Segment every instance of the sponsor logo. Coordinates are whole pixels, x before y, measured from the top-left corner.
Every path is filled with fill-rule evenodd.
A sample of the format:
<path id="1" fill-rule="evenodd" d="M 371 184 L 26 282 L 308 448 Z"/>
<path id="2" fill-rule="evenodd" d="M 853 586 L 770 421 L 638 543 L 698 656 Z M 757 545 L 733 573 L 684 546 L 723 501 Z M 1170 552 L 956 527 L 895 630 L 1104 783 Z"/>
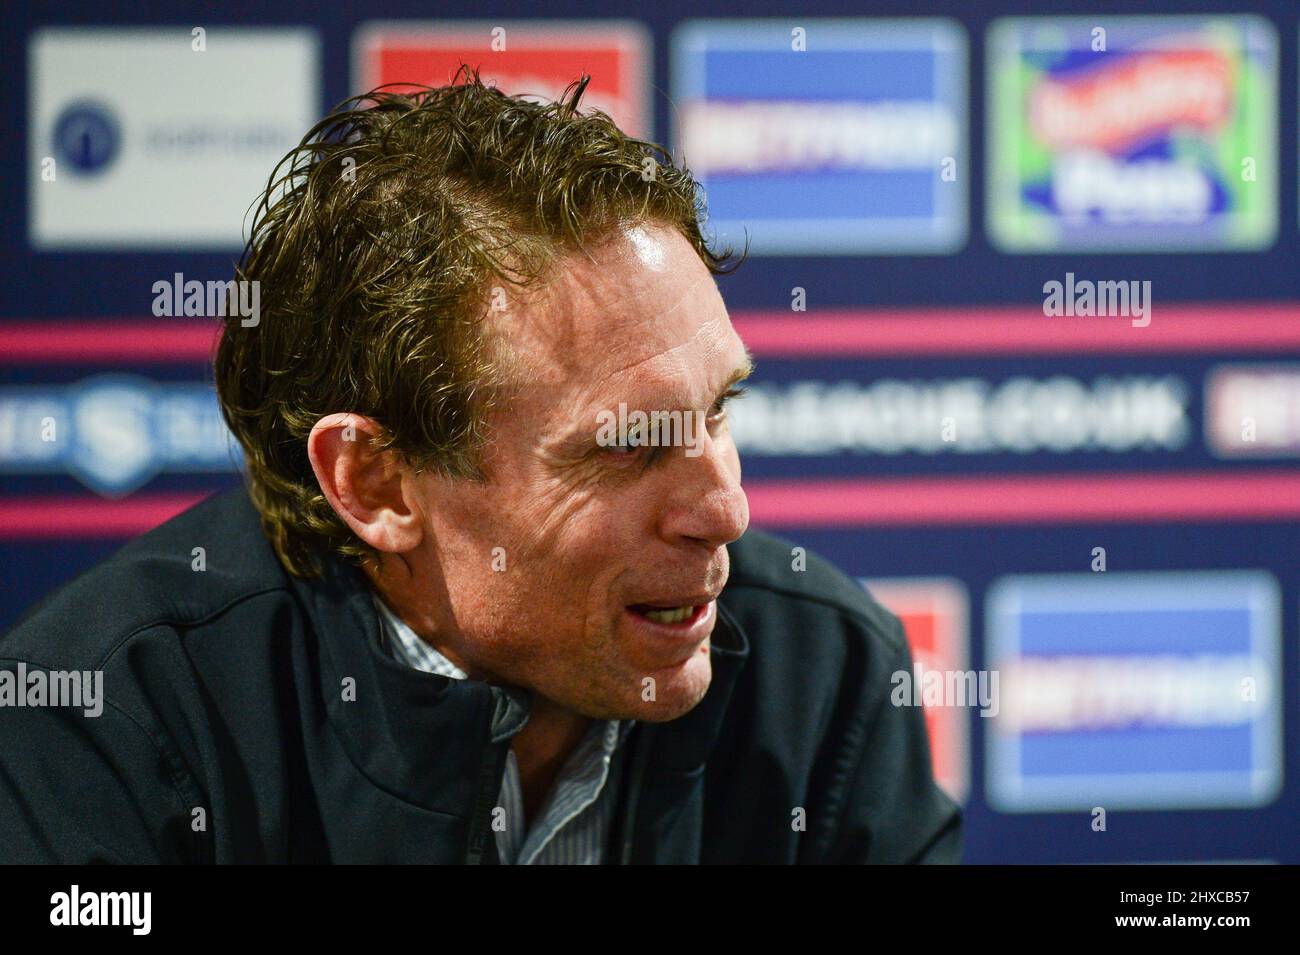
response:
<path id="1" fill-rule="evenodd" d="M 649 83 L 653 68 L 650 37 L 644 27 L 634 21 L 461 21 L 435 22 L 403 21 L 366 23 L 359 28 L 353 37 L 353 93 L 360 94 L 384 84 L 446 86 L 463 63 L 479 70 L 481 77 L 511 95 L 524 95 L 543 102 L 556 100 L 584 72 L 592 77 L 583 97 L 584 108 L 604 110 L 625 133 L 644 138 L 650 136 Z"/>
<path id="2" fill-rule="evenodd" d="M 1031 91 L 1029 107 L 1029 130 L 1047 147 L 1054 150 L 1082 148 L 1116 153 L 1133 148 L 1153 136 L 1167 135 L 1177 127 L 1192 127 L 1204 134 L 1214 133 L 1230 120 L 1233 103 L 1232 63 L 1222 52 L 1209 50 L 1136 52 L 1111 69 L 1049 77 Z"/>
<path id="3" fill-rule="evenodd" d="M 993 674 L 983 674 L 984 695 L 980 697 L 981 675 L 968 670 L 968 602 L 963 584 L 950 578 L 874 578 L 860 581 L 878 601 L 896 615 L 902 623 L 913 658 L 913 671 L 910 682 L 895 673 L 893 693 L 901 693 L 905 681 L 911 691 L 901 705 L 913 705 L 918 699 L 923 708 L 936 781 L 957 803 L 965 800 L 969 787 L 968 707 L 979 710 L 982 699 L 987 710 L 992 711 L 998 694 L 989 681 Z"/>
<path id="4" fill-rule="evenodd" d="M 1230 458 L 1300 457 L 1300 364 L 1219 365 L 1211 371 L 1206 381 L 1205 414 L 1205 437 L 1210 450 L 1219 457 Z"/>
<path id="5" fill-rule="evenodd" d="M 119 497 L 139 488 L 160 473 L 209 473 L 234 471 L 239 465 L 238 447 L 229 434 L 210 385 L 195 383 L 159 383 L 135 376 L 107 375 L 93 377 L 69 386 L 21 386 L 0 388 L 0 473 L 69 473 L 103 496 Z"/>
<path id="6" fill-rule="evenodd" d="M 868 454 L 1095 453 L 1119 454 L 1141 450 L 1180 451 L 1187 446 L 1191 429 L 1188 419 L 1189 387 L 1179 376 L 1128 375 L 1105 376 L 1090 380 L 1061 375 L 1045 379 L 1018 376 L 998 383 L 979 378 L 912 380 L 879 377 L 871 383 L 816 381 L 748 383 L 745 401 L 736 405 L 731 426 L 736 445 L 746 454 L 768 456 L 823 456 L 846 453 Z"/>
<path id="7" fill-rule="evenodd" d="M 99 103 L 85 101 L 69 104 L 55 121 L 52 133 L 52 145 L 56 156 L 69 168 L 78 173 L 91 174 L 102 172 L 110 166 L 119 151 L 121 136 L 116 120 L 108 108 Z"/>
<path id="8" fill-rule="evenodd" d="M 1276 236 L 1276 157 L 1277 35 L 1268 20 L 1253 16 L 1217 17 L 1118 17 L 1105 20 L 1043 17 L 999 19 L 990 30 L 988 49 L 988 196 L 991 239 L 1007 251 L 1157 251 L 1265 248 Z"/>
<path id="9" fill-rule="evenodd" d="M 52 27 L 34 31 L 29 38 L 29 240 L 36 249 L 175 249 L 236 251 L 244 245 L 243 227 L 251 202 L 265 189 L 268 173 L 319 117 L 318 41 L 314 31 L 300 28 L 148 28 Z"/>
<path id="10" fill-rule="evenodd" d="M 951 252 L 966 239 L 966 37 L 959 23 L 942 19 L 890 20 L 864 19 L 798 21 L 687 21 L 673 36 L 674 142 L 682 160 L 700 179 L 706 192 L 710 225 L 723 245 L 748 246 L 753 255 Z"/>
<path id="11" fill-rule="evenodd" d="M 1084 574 L 1010 577 L 994 583 L 986 602 L 987 663 L 1001 672 L 1001 710 L 987 735 L 987 792 L 992 806 L 1004 812 L 1104 809 L 1247 807 L 1264 805 L 1277 797 L 1282 781 L 1281 718 L 1280 601 L 1276 579 L 1263 571 L 1187 571 L 1183 572 Z"/>

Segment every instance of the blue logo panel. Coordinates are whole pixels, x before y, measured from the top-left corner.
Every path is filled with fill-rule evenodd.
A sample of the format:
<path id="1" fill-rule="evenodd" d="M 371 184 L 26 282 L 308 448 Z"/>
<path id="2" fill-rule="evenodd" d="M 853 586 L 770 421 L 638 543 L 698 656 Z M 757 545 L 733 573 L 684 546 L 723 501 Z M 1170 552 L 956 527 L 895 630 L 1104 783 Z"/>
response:
<path id="1" fill-rule="evenodd" d="M 722 246 L 743 247 L 747 237 L 753 255 L 955 252 L 967 239 L 966 178 L 966 38 L 956 21 L 923 19 L 902 21 L 865 19 L 778 21 L 689 21 L 673 37 L 674 141 L 682 158 L 704 185 L 710 224 Z"/>
<path id="2" fill-rule="evenodd" d="M 1280 602 L 1276 579 L 1262 571 L 1192 571 L 1161 573 L 1111 573 L 1005 577 L 991 588 L 986 605 L 987 665 L 1000 674 L 999 711 L 986 731 L 988 799 L 993 807 L 1005 812 L 1254 807 L 1275 800 L 1282 786 Z"/>
<path id="3" fill-rule="evenodd" d="M 111 374 L 91 377 L 70 386 L 21 386 L 0 388 L 0 474 L 70 474 L 104 497 L 121 497 L 140 488 L 161 473 L 216 473 L 237 471 L 241 458 L 238 445 L 227 429 L 211 386 L 198 382 L 156 382 L 133 375 Z"/>

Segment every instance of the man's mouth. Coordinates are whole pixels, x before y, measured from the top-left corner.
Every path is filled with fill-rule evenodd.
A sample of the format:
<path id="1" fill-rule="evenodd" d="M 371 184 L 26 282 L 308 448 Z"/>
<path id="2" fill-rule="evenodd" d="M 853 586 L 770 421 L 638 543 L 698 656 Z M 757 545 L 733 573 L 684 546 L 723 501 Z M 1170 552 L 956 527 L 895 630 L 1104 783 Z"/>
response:
<path id="1" fill-rule="evenodd" d="M 638 641 L 644 653 L 659 666 L 675 666 L 683 664 L 702 652 L 707 652 L 707 641 L 713 629 L 717 614 L 715 597 L 711 592 L 668 594 L 663 600 L 625 605 L 627 633 Z"/>
<path id="2" fill-rule="evenodd" d="M 653 622 L 663 624 L 679 624 L 691 620 L 703 609 L 705 605 L 684 605 L 664 607 L 642 604 L 629 606 L 633 612 Z"/>

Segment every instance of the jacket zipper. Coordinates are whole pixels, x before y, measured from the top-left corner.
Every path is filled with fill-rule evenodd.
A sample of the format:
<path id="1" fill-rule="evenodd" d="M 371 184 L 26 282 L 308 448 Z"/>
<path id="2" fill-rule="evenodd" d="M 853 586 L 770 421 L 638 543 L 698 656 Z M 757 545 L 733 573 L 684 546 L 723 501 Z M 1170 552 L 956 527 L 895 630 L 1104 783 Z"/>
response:
<path id="1" fill-rule="evenodd" d="M 491 827 L 491 815 L 500 792 L 501 784 L 510 747 L 509 739 L 502 743 L 490 744 L 481 767 L 479 786 L 474 810 L 471 816 L 470 831 L 464 863 L 471 865 L 482 865 L 490 847 L 490 842 L 494 837 Z"/>
<path id="2" fill-rule="evenodd" d="M 637 730 L 637 737 L 631 755 L 631 766 L 628 780 L 627 797 L 618 829 L 619 842 L 618 865 L 630 865 L 634 844 L 637 812 L 640 794 L 643 784 L 650 746 L 650 737 L 653 732 L 653 724 L 642 723 Z"/>

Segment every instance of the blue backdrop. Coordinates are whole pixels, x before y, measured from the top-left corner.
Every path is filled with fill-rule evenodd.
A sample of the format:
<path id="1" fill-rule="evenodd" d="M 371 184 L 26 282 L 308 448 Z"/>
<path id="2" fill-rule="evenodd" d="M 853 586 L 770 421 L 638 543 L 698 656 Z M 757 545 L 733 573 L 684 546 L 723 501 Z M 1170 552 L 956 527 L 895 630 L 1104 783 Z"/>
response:
<path id="1" fill-rule="evenodd" d="M 1297 74 L 1300 8 L 1292 3 L 1220 2 L 1215 13 L 1260 13 L 1277 33 L 1276 146 L 1256 157 L 1276 180 L 1276 239 L 1243 251 L 1008 252 L 989 242 L 989 41 L 995 17 L 1081 13 L 1103 25 L 1124 14 L 1202 14 L 1191 2 L 899 2 L 880 0 L 869 7 L 873 18 L 946 17 L 963 27 L 966 55 L 956 93 L 965 132 L 948 139 L 956 164 L 962 236 L 941 230 L 932 254 L 758 254 L 720 287 L 758 362 L 752 406 L 736 411 L 755 521 L 825 555 L 855 578 L 954 582 L 965 605 L 952 629 L 972 670 L 1000 665 L 986 622 L 990 589 L 1010 576 L 1095 575 L 1096 547 L 1105 548 L 1108 574 L 1262 570 L 1269 585 L 1226 595 L 1247 608 L 1219 654 L 1256 653 L 1262 705 L 1236 724 L 1254 741 L 1198 777 L 1186 767 L 1173 786 L 1182 796 L 1127 801 L 1107 771 L 1104 733 L 1120 748 L 1189 755 L 1205 737 L 1160 738 L 1127 724 L 1099 726 L 1082 716 L 1056 736 L 999 739 L 997 752 L 1021 754 L 1015 777 L 987 778 L 992 728 L 971 708 L 960 712 L 965 731 L 950 738 L 967 814 L 965 860 L 972 862 L 1061 862 L 1245 860 L 1300 862 L 1300 763 L 1293 744 L 1300 730 L 1300 581 L 1296 447 L 1283 441 L 1268 457 L 1226 451 L 1206 395 L 1216 372 L 1290 367 L 1298 359 Z M 0 80 L 5 88 L 0 176 L 3 199 L 0 383 L 0 443 L 8 457 L 0 470 L 0 627 L 6 627 L 43 595 L 110 553 L 134 532 L 191 499 L 235 482 L 228 450 L 211 441 L 187 450 L 184 435 L 204 424 L 186 402 L 209 379 L 204 326 L 151 316 L 154 282 L 174 276 L 229 276 L 233 253 L 33 247 L 31 192 L 29 39 L 38 28 L 60 26 L 306 26 L 319 36 L 318 95 L 322 109 L 351 95 L 353 32 L 366 20 L 455 20 L 462 5 L 374 0 L 368 4 L 98 3 L 49 2 L 7 10 L 0 31 Z M 89 390 L 117 383 L 129 393 L 178 395 L 154 438 L 128 477 L 95 469 L 93 447 L 47 462 L 14 451 L 15 429 Z M 673 30 L 689 18 L 735 18 L 737 5 L 715 0 L 626 6 L 571 0 L 519 9 L 489 2 L 474 9 L 475 21 L 552 18 L 638 21 L 649 31 L 653 136 L 668 141 L 681 120 L 674 105 Z M 974 402 L 993 423 L 1027 380 L 1037 386 L 1029 402 L 1062 402 L 1062 431 L 1114 398 L 1106 381 L 1127 389 L 1120 437 L 1071 440 L 1043 424 L 1029 445 L 963 443 Z M 1156 305 L 1149 338 L 1120 318 L 1104 331 L 1043 316 L 1043 284 L 1067 275 L 1150 281 Z M 1080 802 L 1046 808 L 1016 803 L 1032 786 L 1031 749 L 1055 746 L 1054 785 L 1074 767 Z M 861 14 L 862 5 L 804 0 L 798 4 L 746 4 L 744 17 L 778 17 L 782 26 Z M 815 438 L 799 423 L 852 413 L 865 423 Z M 951 443 L 907 432 L 944 419 L 952 407 L 959 434 Z M 764 209 L 719 171 L 720 193 L 739 189 L 737 225 Z M 1057 670 L 1082 680 L 1073 659 L 1090 654 L 1087 628 Z M 1191 597 L 1223 577 L 1170 578 Z M 1172 640 L 1164 654 L 1179 654 L 1175 617 L 1150 624 Z M 1159 615 L 1159 589 L 1153 586 L 1136 611 Z M 1094 806 L 1108 807 L 1106 831 L 1094 830 Z M 804 289 L 808 311 L 791 311 L 793 289 Z"/>

